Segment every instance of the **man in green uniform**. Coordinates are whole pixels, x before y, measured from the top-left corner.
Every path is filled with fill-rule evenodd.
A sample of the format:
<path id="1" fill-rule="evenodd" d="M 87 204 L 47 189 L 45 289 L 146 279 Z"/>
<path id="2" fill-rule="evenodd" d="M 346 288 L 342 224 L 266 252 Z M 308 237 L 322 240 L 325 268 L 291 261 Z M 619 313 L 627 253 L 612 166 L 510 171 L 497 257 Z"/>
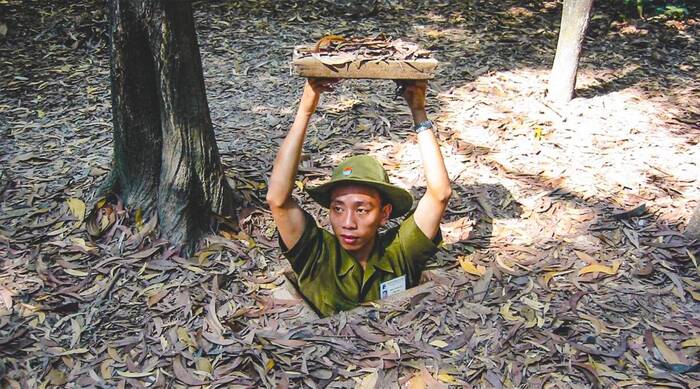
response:
<path id="1" fill-rule="evenodd" d="M 392 218 L 402 216 L 412 208 L 413 198 L 409 192 L 390 183 L 387 174 L 379 162 L 369 156 L 354 156 L 347 159 L 334 169 L 331 179 L 323 185 L 308 189 L 309 196 L 328 209 L 333 234 L 318 227 L 313 217 L 303 210 L 291 196 L 309 120 L 317 106 L 322 92 L 331 90 L 336 80 L 326 79 L 309 79 L 306 83 L 295 120 L 280 148 L 274 163 L 266 199 L 278 229 L 281 247 L 298 278 L 300 291 L 323 316 L 354 308 L 360 303 L 384 298 L 417 285 L 426 262 L 436 251 L 441 239 L 439 225 L 451 193 L 450 182 L 438 144 L 425 111 L 425 93 L 427 85 L 425 81 L 408 82 L 403 95 L 411 111 L 427 183 L 426 193 L 419 201 L 414 212 L 397 227 L 380 235 L 377 230 Z"/>

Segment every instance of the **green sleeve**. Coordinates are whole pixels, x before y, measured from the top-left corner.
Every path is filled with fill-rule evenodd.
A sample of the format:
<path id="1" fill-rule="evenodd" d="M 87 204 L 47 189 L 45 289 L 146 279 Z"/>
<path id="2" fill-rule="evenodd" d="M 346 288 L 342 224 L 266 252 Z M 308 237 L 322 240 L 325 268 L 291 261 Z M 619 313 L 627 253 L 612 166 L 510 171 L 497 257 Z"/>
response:
<path id="1" fill-rule="evenodd" d="M 299 279 L 305 278 L 311 276 L 317 270 L 319 261 L 322 259 L 323 245 L 323 231 L 317 224 L 314 218 L 308 212 L 304 211 L 305 221 L 304 230 L 298 242 L 289 250 L 279 236 L 278 241 L 283 254 L 289 262 L 293 270 Z"/>
<path id="2" fill-rule="evenodd" d="M 398 237 L 400 244 L 401 257 L 403 262 L 403 266 L 406 270 L 411 285 L 417 285 L 422 271 L 424 269 L 427 262 L 439 249 L 438 245 L 443 241 L 440 229 L 433 240 L 429 239 L 420 229 L 415 222 L 414 215 L 411 215 L 401 223 L 398 232 Z"/>

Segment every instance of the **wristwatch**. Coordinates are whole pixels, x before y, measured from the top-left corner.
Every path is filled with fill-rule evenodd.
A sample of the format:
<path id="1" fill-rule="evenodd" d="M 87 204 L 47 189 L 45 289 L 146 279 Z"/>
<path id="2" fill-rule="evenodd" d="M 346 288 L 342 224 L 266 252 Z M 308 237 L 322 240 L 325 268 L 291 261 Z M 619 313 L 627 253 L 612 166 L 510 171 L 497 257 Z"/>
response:
<path id="1" fill-rule="evenodd" d="M 434 128 L 433 127 L 433 122 L 429 120 L 425 120 L 413 126 L 413 129 L 415 132 L 417 134 L 426 130 Z"/>

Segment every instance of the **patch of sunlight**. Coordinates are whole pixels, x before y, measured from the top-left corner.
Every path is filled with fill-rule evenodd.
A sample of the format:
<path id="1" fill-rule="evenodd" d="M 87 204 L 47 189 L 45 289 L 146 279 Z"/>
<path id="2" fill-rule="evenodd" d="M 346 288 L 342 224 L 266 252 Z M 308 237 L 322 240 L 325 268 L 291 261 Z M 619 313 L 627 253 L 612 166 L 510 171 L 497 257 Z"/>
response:
<path id="1" fill-rule="evenodd" d="M 443 15 L 433 12 L 428 12 L 424 17 L 433 22 L 444 22 L 446 21 L 446 17 Z"/>
<path id="2" fill-rule="evenodd" d="M 441 94 L 442 112 L 439 121 L 455 130 L 455 140 L 493 150 L 483 158 L 501 166 L 508 173 L 535 176 L 541 181 L 556 180 L 560 186 L 588 198 L 608 199 L 621 204 L 627 199 L 637 197 L 636 202 L 645 201 L 649 204 L 663 199 L 673 192 L 686 201 L 699 197 L 697 185 L 683 185 L 698 179 L 699 145 L 693 144 L 692 135 L 671 119 L 681 115 L 687 106 L 698 106 L 700 98 L 692 94 L 682 103 L 660 94 L 650 96 L 634 85 L 586 99 L 575 99 L 566 107 L 554 107 L 543 98 L 549 72 L 545 69 L 518 69 L 484 76 L 455 89 L 453 94 Z M 599 71 L 583 70 L 579 73 L 579 89 L 598 85 L 614 78 L 622 78 L 636 70 L 633 66 L 618 70 L 603 69 Z M 657 175 L 675 184 L 671 190 L 658 183 Z"/>
<path id="3" fill-rule="evenodd" d="M 538 240 L 545 241 L 551 239 L 552 235 L 546 235 L 541 233 L 533 234 L 533 229 L 538 228 L 532 219 L 494 219 L 492 222 L 492 240 L 496 239 L 501 243 L 524 245 L 531 245 Z"/>
<path id="4" fill-rule="evenodd" d="M 593 97 L 575 99 L 567 107 L 556 107 L 543 98 L 549 74 L 548 69 L 516 69 L 482 76 L 455 89 L 450 94 L 440 94 L 441 112 L 436 121 L 452 131 L 452 136 L 441 142 L 446 151 L 451 177 L 458 185 L 492 183 L 504 186 L 522 207 L 520 218 L 492 220 L 491 244 L 514 244 L 528 246 L 546 245 L 553 240 L 572 243 L 578 250 L 598 250 L 600 242 L 589 233 L 590 224 L 600 221 L 600 205 L 620 209 L 643 203 L 661 219 L 677 222 L 688 217 L 693 201 L 700 198 L 700 167 L 700 147 L 697 143 L 698 129 L 688 122 L 695 114 L 700 102 L 693 83 L 662 93 L 647 90 L 635 83 L 637 67 L 632 66 L 621 69 L 582 70 L 579 74 L 579 91 L 588 89 Z M 555 188 L 572 194 L 565 199 L 552 199 L 549 195 Z M 415 151 L 407 150 L 407 156 Z"/>
<path id="5" fill-rule="evenodd" d="M 339 97 L 339 99 L 333 102 L 327 103 L 322 106 L 318 111 L 333 113 L 338 113 L 351 110 L 362 103 L 362 101 L 356 98 Z"/>
<path id="6" fill-rule="evenodd" d="M 282 115 L 287 116 L 293 114 L 296 108 L 287 107 L 281 108 L 279 106 L 259 105 L 255 105 L 249 110 L 252 112 L 258 114 L 266 114 Z"/>
<path id="7" fill-rule="evenodd" d="M 386 169 L 393 183 L 405 188 L 422 187 L 426 185 L 420 152 L 415 139 L 402 139 L 400 140 L 374 141 L 362 144 L 361 147 L 367 150 L 368 154 L 373 156 L 379 160 Z M 456 177 L 460 177 L 466 167 L 464 155 L 460 154 L 448 142 L 441 142 L 441 149 L 449 177 L 454 181 Z"/>
<path id="8" fill-rule="evenodd" d="M 517 6 L 511 6 L 507 11 L 507 15 L 511 17 L 518 18 L 525 17 L 529 18 L 534 16 L 533 12 L 523 7 Z"/>
<path id="9" fill-rule="evenodd" d="M 648 29 L 638 27 L 633 24 L 621 23 L 613 23 L 613 28 L 618 28 L 619 33 L 623 35 L 645 36 L 649 33 Z"/>
<path id="10" fill-rule="evenodd" d="M 466 40 L 472 41 L 476 40 L 475 38 L 467 39 L 471 37 L 470 36 L 465 29 L 459 28 L 443 28 L 438 26 L 432 25 L 427 26 L 421 25 L 414 25 L 414 30 L 421 35 L 433 39 L 446 39 L 450 41 L 456 41 L 463 42 Z"/>
<path id="11" fill-rule="evenodd" d="M 534 199 L 542 198 L 543 193 L 533 196 L 524 196 L 519 199 L 523 208 L 523 212 L 518 218 L 492 219 L 492 235 L 491 244 L 504 246 L 515 245 L 534 247 L 550 246 L 552 241 L 565 242 L 572 245 L 574 249 L 585 251 L 600 251 L 603 243 L 589 232 L 589 226 L 599 218 L 594 209 L 576 207 L 574 203 L 562 202 L 558 207 L 547 212 L 540 212 L 536 210 L 538 204 Z"/>

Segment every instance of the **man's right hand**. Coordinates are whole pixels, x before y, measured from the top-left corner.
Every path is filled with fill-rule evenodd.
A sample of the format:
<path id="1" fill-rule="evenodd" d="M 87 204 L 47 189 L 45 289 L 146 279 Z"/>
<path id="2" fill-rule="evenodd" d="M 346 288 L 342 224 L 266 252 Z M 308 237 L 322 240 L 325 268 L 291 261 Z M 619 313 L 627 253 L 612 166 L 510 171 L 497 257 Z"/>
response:
<path id="1" fill-rule="evenodd" d="M 299 107 L 299 111 L 310 115 L 314 113 L 318 104 L 321 94 L 324 92 L 334 91 L 335 87 L 340 81 L 340 79 L 332 78 L 308 78 L 305 84 L 304 90 Z"/>

